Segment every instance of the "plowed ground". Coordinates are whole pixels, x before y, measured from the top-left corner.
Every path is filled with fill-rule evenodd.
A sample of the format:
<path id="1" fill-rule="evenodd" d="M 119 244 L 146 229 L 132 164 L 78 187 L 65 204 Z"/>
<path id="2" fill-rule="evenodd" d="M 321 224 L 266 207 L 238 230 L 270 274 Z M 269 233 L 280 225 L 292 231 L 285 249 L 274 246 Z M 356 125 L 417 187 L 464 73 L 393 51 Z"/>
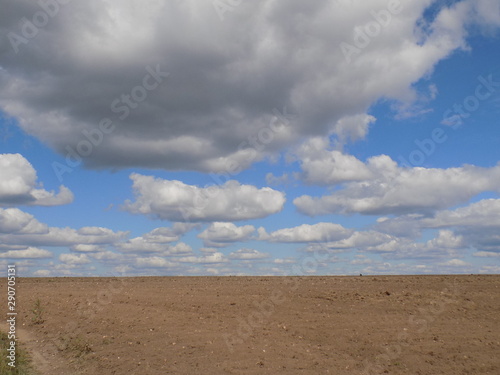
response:
<path id="1" fill-rule="evenodd" d="M 116 278 L 20 278 L 17 286 L 18 318 L 17 327 L 21 342 L 27 347 L 40 374 L 57 375 L 82 374 L 154 375 L 159 374 L 454 374 L 500 374 L 500 275 L 466 275 L 458 276 L 267 277 L 172 277 Z M 0 301 L 6 312 L 6 294 L 4 282 Z M 32 311 L 38 298 L 43 309 L 41 314 Z"/>

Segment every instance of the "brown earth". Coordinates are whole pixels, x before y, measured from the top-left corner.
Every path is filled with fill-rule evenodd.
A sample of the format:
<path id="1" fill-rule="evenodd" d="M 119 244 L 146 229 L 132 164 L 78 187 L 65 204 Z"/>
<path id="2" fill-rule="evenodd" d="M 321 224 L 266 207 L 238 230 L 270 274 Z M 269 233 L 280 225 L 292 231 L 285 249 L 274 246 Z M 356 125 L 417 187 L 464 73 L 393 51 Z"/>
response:
<path id="1" fill-rule="evenodd" d="M 500 275 L 462 276 L 264 277 L 167 277 L 121 278 L 17 278 L 18 332 L 21 340 L 31 353 L 36 366 L 42 375 L 97 374 L 143 375 L 156 374 L 473 374 L 500 374 Z M 32 311 L 38 297 L 44 309 L 41 316 Z M 6 290 L 2 284 L 1 305 L 6 306 Z"/>

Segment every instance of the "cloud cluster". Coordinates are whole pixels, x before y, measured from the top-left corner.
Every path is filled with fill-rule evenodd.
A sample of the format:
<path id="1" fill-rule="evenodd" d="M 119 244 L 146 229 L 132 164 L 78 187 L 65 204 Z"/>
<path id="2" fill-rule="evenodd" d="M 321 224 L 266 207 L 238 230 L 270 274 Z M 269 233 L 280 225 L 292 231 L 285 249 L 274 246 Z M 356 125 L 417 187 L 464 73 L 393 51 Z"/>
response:
<path id="1" fill-rule="evenodd" d="M 229 256 L 230 259 L 237 260 L 259 260 L 269 258 L 270 256 L 269 254 L 260 252 L 260 251 L 253 249 L 243 248 L 231 253 Z"/>
<path id="2" fill-rule="evenodd" d="M 25 249 L 15 254 L 32 254 L 36 246 L 70 246 L 76 251 L 96 251 L 101 248 L 97 245 L 110 244 L 120 241 L 128 235 L 128 232 L 121 231 L 115 232 L 108 228 L 96 227 L 83 227 L 79 229 L 52 227 L 40 222 L 32 215 L 17 208 L 8 208 L 4 209 L 0 208 L 0 244 L 11 247 L 20 246 L 29 247 L 29 249 Z M 38 252 L 39 255 L 43 253 Z"/>
<path id="3" fill-rule="evenodd" d="M 463 237 L 466 244 L 471 247 L 481 251 L 491 252 L 492 251 L 500 252 L 500 199 L 485 199 L 467 206 L 458 208 L 454 210 L 447 210 L 439 212 L 432 218 L 424 218 L 417 224 L 424 228 L 451 228 Z"/>
<path id="4" fill-rule="evenodd" d="M 445 244 L 449 247 L 459 242 L 463 248 L 468 248 L 475 249 L 480 252 L 500 252 L 500 199 L 485 199 L 468 205 L 450 210 L 443 210 L 438 212 L 431 216 L 417 215 L 405 215 L 389 219 L 388 217 L 382 220 L 376 225 L 376 229 L 393 235 L 405 237 L 409 239 L 420 236 L 421 232 L 428 229 L 438 229 L 440 233 L 449 235 L 449 237 L 442 237 L 441 241 L 435 242 L 436 246 Z"/>
<path id="5" fill-rule="evenodd" d="M 260 240 L 272 242 L 295 243 L 324 242 L 339 240 L 349 237 L 353 232 L 353 231 L 335 223 L 318 223 L 313 225 L 305 224 L 296 227 L 277 230 L 269 234 L 266 232 L 265 228 L 260 227 L 258 231 Z"/>
<path id="6" fill-rule="evenodd" d="M 149 242 L 154 243 L 168 243 L 178 241 L 183 235 L 199 226 L 198 225 L 190 223 L 175 222 L 172 227 L 163 227 L 157 228 L 148 233 L 147 233 L 142 237 Z"/>
<path id="7" fill-rule="evenodd" d="M 138 237 L 128 238 L 129 233 L 101 227 L 83 227 L 79 229 L 52 227 L 40 222 L 32 215 L 17 208 L 0 208 L 0 259 L 37 260 L 54 259 L 54 253 L 42 247 L 63 247 L 71 251 L 58 254 L 59 264 L 52 262 L 38 274 L 70 274 L 75 271 L 94 267 L 95 262 L 103 263 L 119 272 L 126 270 L 134 272 L 201 272 L 210 265 L 210 273 L 233 272 L 244 262 L 248 268 L 256 260 L 270 263 L 279 268 L 272 272 L 284 272 L 282 268 L 297 261 L 292 257 L 274 262 L 271 255 L 251 248 L 244 248 L 225 254 L 217 249 L 250 240 L 293 244 L 305 244 L 308 251 L 320 251 L 330 254 L 354 251 L 359 255 L 372 254 L 387 260 L 432 260 L 444 268 L 468 270 L 470 265 L 461 259 L 466 250 L 474 250 L 476 258 L 495 258 L 500 251 L 500 199 L 486 199 L 453 209 L 445 208 L 467 201 L 476 194 L 489 190 L 498 191 L 500 176 L 500 165 L 489 168 L 466 166 L 446 169 L 402 168 L 386 155 L 369 158 L 366 164 L 356 159 L 356 163 L 367 174 L 362 178 L 346 177 L 341 187 L 320 204 L 324 212 L 373 212 L 396 213 L 396 217 L 380 217 L 372 228 L 360 231 L 352 230 L 335 223 L 323 222 L 279 229 L 269 233 L 262 226 L 258 230 L 258 236 L 254 237 L 255 229 L 253 225 L 238 226 L 226 220 L 241 220 L 266 216 L 282 210 L 285 200 L 284 194 L 271 189 L 239 184 L 235 181 L 228 181 L 224 185 L 202 188 L 173 181 L 135 174 L 131 175 L 137 197 L 135 202 L 129 202 L 124 206 L 131 211 L 163 218 L 177 219 L 176 210 L 195 218 L 194 223 L 175 222 L 169 227 L 156 228 Z M 327 164 L 335 161 L 327 157 L 332 152 L 325 149 L 326 143 L 317 138 L 307 142 L 300 149 L 302 156 L 321 155 L 317 158 Z M 206 247 L 196 250 L 181 240 L 185 234 L 194 229 L 201 231 L 197 234 Z M 365 265 L 367 270 L 390 271 L 384 264 L 379 264 L 371 258 L 358 258 L 352 266 Z M 363 200 L 372 204 L 371 208 L 357 211 L 353 208 Z M 436 231 L 433 238 L 420 243 L 423 231 Z M 343 203 L 333 210 L 327 201 L 332 197 Z M 211 221 L 205 229 L 197 221 Z M 8 181 L 16 181 L 16 174 L 10 174 Z M 213 221 L 215 217 L 225 221 Z M 24 161 L 16 156 L 13 160 Z M 324 179 L 333 178 L 325 174 Z"/>
<path id="8" fill-rule="evenodd" d="M 46 234 L 49 230 L 47 225 L 41 223 L 33 217 L 33 215 L 26 213 L 16 208 L 10 208 L 4 209 L 0 208 L 0 234 L 4 233 L 15 234 Z"/>
<path id="9" fill-rule="evenodd" d="M 59 256 L 59 260 L 65 264 L 74 265 L 81 265 L 90 263 L 91 261 L 87 255 L 85 254 L 64 253 Z"/>
<path id="10" fill-rule="evenodd" d="M 115 245 L 118 250 L 127 253 L 137 254 L 140 253 L 156 253 L 163 256 L 174 256 L 192 254 L 192 248 L 188 245 L 182 242 L 172 245 L 168 243 L 162 242 L 155 242 L 149 240 L 145 237 L 138 237 L 119 243 Z"/>
<path id="11" fill-rule="evenodd" d="M 119 272 L 201 272 L 218 274 L 257 263 L 283 268 L 298 261 L 294 256 L 274 259 L 268 253 L 235 245 L 250 240 L 301 245 L 310 252 L 319 248 L 331 253 L 360 252 L 350 264 L 375 272 L 394 272 L 389 259 L 433 259 L 441 269 L 466 270 L 469 264 L 461 258 L 465 250 L 474 251 L 477 258 L 496 258 L 500 252 L 500 199 L 488 199 L 457 208 L 487 190 L 500 193 L 500 166 L 482 168 L 467 165 L 455 168 L 403 168 L 385 154 L 363 161 L 345 152 L 344 144 L 365 138 L 376 119 L 366 113 L 372 104 L 384 97 L 402 118 L 429 111 L 414 104 L 424 95 L 413 86 L 455 50 L 467 48 L 467 34 L 471 28 L 489 32 L 500 27 L 500 4 L 495 0 L 465 0 L 443 4 L 432 0 L 393 2 L 389 14 L 387 0 L 361 2 L 282 0 L 243 2 L 221 21 L 211 2 L 157 0 L 145 4 L 138 0 L 69 2 L 48 18 L 47 25 L 32 28 L 33 16 L 45 8 L 42 2 L 0 0 L 0 111 L 14 118 L 25 132 L 35 136 L 65 157 L 66 166 L 73 168 L 83 161 L 87 167 L 116 169 L 134 167 L 211 172 L 218 185 L 204 187 L 131 173 L 135 198 L 122 206 L 126 211 L 174 222 L 170 227 L 159 227 L 132 239 L 127 232 L 98 227 L 68 228 L 50 227 L 14 206 L 51 206 L 71 203 L 74 195 L 64 185 L 56 192 L 45 190 L 30 162 L 18 154 L 0 154 L 0 263 L 12 258 L 27 267 L 37 261 L 54 260 L 36 274 L 67 274 L 103 263 Z M 331 214 L 388 215 L 371 227 L 356 231 L 328 221 L 270 231 L 249 225 L 238 226 L 232 222 L 264 218 L 284 210 L 285 194 L 274 189 L 243 184 L 228 178 L 266 157 L 275 158 L 283 150 L 293 151 L 302 171 L 295 176 L 307 184 L 330 187 L 329 193 L 321 197 L 302 195 L 293 201 L 299 212 L 311 216 Z M 194 228 L 205 247 L 195 250 L 181 239 Z M 266 174 L 269 184 L 289 183 L 293 174 Z M 400 266 L 400 270 L 431 269 L 423 265 Z M 58 255 L 42 247 L 64 248 Z M 430 85 L 429 98 L 435 98 L 437 87 Z"/>
<path id="12" fill-rule="evenodd" d="M 341 188 L 328 195 L 317 198 L 307 195 L 300 196 L 293 201 L 300 212 L 311 216 L 335 213 L 388 214 L 421 213 L 432 213 L 439 209 L 443 209 L 467 202 L 473 197 L 481 193 L 490 191 L 500 193 L 500 164 L 491 168 L 484 168 L 467 165 L 461 167 L 444 169 L 415 167 L 411 168 L 398 167 L 397 163 L 388 156 L 384 155 L 369 158 L 366 164 L 351 156 L 336 157 L 336 151 L 330 158 L 320 160 L 326 167 L 326 171 L 332 171 L 331 174 L 326 173 L 323 178 L 318 175 L 317 182 L 327 182 L 339 175 L 342 180 L 346 181 Z M 352 166 L 353 170 L 348 170 L 348 166 Z"/>
<path id="13" fill-rule="evenodd" d="M 150 215 L 161 219 L 175 221 L 191 221 L 195 222 L 210 221 L 234 221 L 261 218 L 280 212 L 285 204 L 285 194 L 267 187 L 259 189 L 254 186 L 241 184 L 235 180 L 228 181 L 222 185 L 215 185 L 204 188 L 186 184 L 176 180 L 166 180 L 134 173 L 130 177 L 133 181 L 133 187 L 136 198 L 135 202 L 125 202 L 124 209 L 132 213 Z"/>
<path id="14" fill-rule="evenodd" d="M 71 203 L 73 200 L 73 195 L 69 189 L 61 185 L 59 193 L 51 192 L 45 190 L 41 188 L 37 188 L 40 184 L 37 180 L 37 175 L 35 170 L 29 161 L 19 154 L 0 154 L 0 206 L 23 205 L 28 205 L 51 206 Z"/>
<path id="15" fill-rule="evenodd" d="M 423 226 L 433 228 L 449 227 L 472 228 L 483 227 L 500 228 L 500 199 L 485 199 L 471 204 L 467 206 L 458 208 L 454 210 L 446 210 L 438 212 L 433 218 L 425 218 L 421 221 Z"/>
<path id="16" fill-rule="evenodd" d="M 29 247 L 27 248 L 10 250 L 0 253 L 0 258 L 15 259 L 33 259 L 48 258 L 52 258 L 53 253 L 47 250 L 34 247 Z"/>
<path id="17" fill-rule="evenodd" d="M 250 236 L 255 230 L 255 227 L 251 225 L 245 225 L 239 227 L 232 223 L 226 222 L 214 222 L 205 230 L 197 235 L 197 237 L 203 239 L 204 244 L 205 246 L 224 247 L 232 243 L 248 240 Z"/>
<path id="18" fill-rule="evenodd" d="M 361 231 L 356 231 L 349 237 L 343 240 L 327 242 L 310 247 L 310 251 L 315 248 L 334 253 L 350 251 L 354 250 L 360 253 L 359 256 L 365 257 L 365 254 L 378 254 L 384 259 L 390 260 L 405 259 L 405 260 L 414 259 L 440 260 L 446 258 L 462 256 L 466 246 L 463 236 L 455 234 L 453 231 L 443 229 L 438 232 L 434 238 L 424 242 L 418 242 L 415 238 L 400 237 L 373 230 Z"/>
<path id="19" fill-rule="evenodd" d="M 497 27 L 498 4 L 493 0 L 466 0 L 448 7 L 442 5 L 434 19 L 422 18 L 432 0 L 395 2 L 397 10 L 388 20 L 379 15 L 389 7 L 386 0 L 358 1 L 347 4 L 335 1 L 304 2 L 296 0 L 242 3 L 221 22 L 212 2 L 159 0 L 145 6 L 140 0 L 72 2 L 66 5 L 42 27 L 36 27 L 36 35 L 26 35 L 27 24 L 41 8 L 37 1 L 1 1 L 0 37 L 0 109 L 18 120 L 21 127 L 67 157 L 68 166 L 81 157 L 89 167 L 124 168 L 134 166 L 175 170 L 185 169 L 209 172 L 224 172 L 233 167 L 245 168 L 255 161 L 293 144 L 300 138 L 335 133 L 341 141 L 363 138 L 370 120 L 356 121 L 378 98 L 390 98 L 410 102 L 417 97 L 411 85 L 430 71 L 441 60 L 457 49 L 466 47 L 467 28 L 473 26 Z M 274 134 L 272 142 L 251 142 L 275 117 L 273 110 L 285 107 L 298 116 L 283 131 Z M 112 123 L 108 133 L 99 130 L 103 121 Z M 354 47 L 348 57 L 341 47 L 345 43 Z M 165 76 L 170 76 L 154 86 L 154 76 Z M 82 141 L 92 148 L 89 152 L 82 150 Z"/>

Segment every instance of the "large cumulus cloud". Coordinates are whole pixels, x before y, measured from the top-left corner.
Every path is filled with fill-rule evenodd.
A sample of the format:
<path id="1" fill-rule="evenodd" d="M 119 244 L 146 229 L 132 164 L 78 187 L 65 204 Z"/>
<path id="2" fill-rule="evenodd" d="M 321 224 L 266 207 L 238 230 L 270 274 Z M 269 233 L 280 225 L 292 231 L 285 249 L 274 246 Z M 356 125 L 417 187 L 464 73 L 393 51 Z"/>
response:
<path id="1" fill-rule="evenodd" d="M 342 119 L 365 113 L 370 104 L 382 97 L 411 101 L 416 96 L 410 87 L 455 49 L 465 47 L 466 25 L 471 19 L 491 26 L 500 23 L 492 15 L 498 6 L 494 1 L 464 1 L 439 11 L 437 17 L 422 19 L 424 11 L 433 1 L 403 1 L 383 24 L 358 51 L 347 56 L 340 46 L 344 42 L 354 46 L 357 33 L 375 22 L 374 12 L 387 11 L 389 3 L 384 0 L 340 2 L 336 1 L 269 0 L 243 2 L 226 14 L 222 22 L 211 1 L 149 1 L 145 4 L 139 0 L 70 2 L 60 8 L 36 34 L 13 48 L 12 33 L 23 37 L 23 27 L 40 9 L 38 3 L 27 0 L 11 1 L 1 0 L 0 5 L 0 109 L 17 119 L 24 130 L 38 137 L 68 158 L 68 165 L 77 165 L 81 157 L 87 166 L 99 168 L 137 166 L 177 170 L 226 171 L 230 162 L 244 169 L 254 161 L 296 142 L 299 138 L 327 133 Z M 272 139 L 253 146 L 249 140 L 276 119 L 276 109 L 282 112 L 285 107 L 297 117 L 274 132 Z M 356 129 L 343 129 L 339 137 L 363 135 Z M 90 150 L 77 146 L 88 141 L 88 134 L 93 134 L 94 142 Z M 163 75 L 156 86 L 151 71 L 160 71 Z M 112 122 L 103 133 L 99 126 L 105 118 Z M 135 94 L 135 99 L 127 105 L 124 95 Z"/>
<path id="2" fill-rule="evenodd" d="M 260 188 L 250 185 L 243 185 L 233 180 L 228 181 L 222 185 L 214 185 L 210 187 L 200 187 L 186 184 L 176 180 L 166 180 L 134 173 L 130 177 L 133 181 L 133 187 L 136 198 L 134 202 L 128 201 L 124 204 L 124 209 L 132 213 L 148 215 L 166 220 L 202 222 L 207 221 L 234 221 L 261 218 L 280 212 L 283 208 L 285 201 L 285 194 L 267 187 Z"/>

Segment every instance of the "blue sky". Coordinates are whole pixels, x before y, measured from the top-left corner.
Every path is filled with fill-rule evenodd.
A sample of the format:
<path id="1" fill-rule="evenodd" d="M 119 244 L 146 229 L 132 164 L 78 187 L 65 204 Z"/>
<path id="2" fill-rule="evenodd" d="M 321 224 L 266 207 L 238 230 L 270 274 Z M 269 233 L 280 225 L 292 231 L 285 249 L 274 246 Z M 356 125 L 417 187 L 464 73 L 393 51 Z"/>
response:
<path id="1" fill-rule="evenodd" d="M 0 273 L 14 261 L 25 276 L 237 275 L 498 273 L 500 269 L 500 133 L 497 128 L 500 111 L 500 6 L 496 0 L 458 1 L 331 1 L 320 4 L 275 0 L 236 4 L 220 2 L 158 1 L 141 8 L 135 0 L 113 3 L 64 4 L 52 1 L 49 9 L 28 1 L 2 4 L 0 23 Z"/>

